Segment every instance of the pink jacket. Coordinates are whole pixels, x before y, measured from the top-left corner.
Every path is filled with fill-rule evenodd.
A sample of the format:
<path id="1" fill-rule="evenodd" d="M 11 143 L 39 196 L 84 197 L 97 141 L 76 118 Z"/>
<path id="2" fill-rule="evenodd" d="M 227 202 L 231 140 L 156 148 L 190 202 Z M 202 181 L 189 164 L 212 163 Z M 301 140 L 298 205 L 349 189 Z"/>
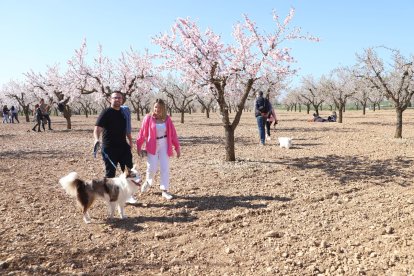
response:
<path id="1" fill-rule="evenodd" d="M 142 125 L 140 130 L 136 141 L 137 149 L 140 150 L 145 141 L 145 146 L 148 153 L 155 155 L 156 151 L 156 120 L 151 114 L 147 114 L 143 120 Z M 176 131 L 171 119 L 168 115 L 165 122 L 166 124 L 167 145 L 168 145 L 167 153 L 170 158 L 173 154 L 173 150 L 172 148 L 173 144 L 176 152 L 180 152 L 180 146 Z"/>

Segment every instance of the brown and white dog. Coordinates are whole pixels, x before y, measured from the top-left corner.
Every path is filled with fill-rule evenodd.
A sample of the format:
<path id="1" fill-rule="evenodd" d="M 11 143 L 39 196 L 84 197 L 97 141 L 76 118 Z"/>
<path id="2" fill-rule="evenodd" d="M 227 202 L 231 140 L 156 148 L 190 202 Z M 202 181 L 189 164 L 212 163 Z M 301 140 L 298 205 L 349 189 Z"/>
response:
<path id="1" fill-rule="evenodd" d="M 124 211 L 124 207 L 126 202 L 131 196 L 137 192 L 141 184 L 141 179 L 137 171 L 134 166 L 131 170 L 127 168 L 125 170 L 119 177 L 111 178 L 105 178 L 97 180 L 85 181 L 79 178 L 78 174 L 75 171 L 70 173 L 59 180 L 60 184 L 69 195 L 77 198 L 77 201 L 83 210 L 83 218 L 86 224 L 91 222 L 91 221 L 88 211 L 97 196 L 106 201 L 108 208 L 108 214 L 109 218 L 113 217 L 115 208 L 117 205 L 120 215 L 120 219 L 125 218 Z"/>

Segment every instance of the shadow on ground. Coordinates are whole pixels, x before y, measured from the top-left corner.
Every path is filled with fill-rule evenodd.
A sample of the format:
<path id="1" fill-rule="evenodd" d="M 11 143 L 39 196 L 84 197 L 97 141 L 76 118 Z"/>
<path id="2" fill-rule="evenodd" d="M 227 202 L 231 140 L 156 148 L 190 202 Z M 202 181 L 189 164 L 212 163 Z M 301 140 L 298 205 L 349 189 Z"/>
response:
<path id="1" fill-rule="evenodd" d="M 275 201 L 286 202 L 291 200 L 291 198 L 283 197 L 261 196 L 254 195 L 250 196 L 231 196 L 217 195 L 215 196 L 176 196 L 176 198 L 180 200 L 170 206 L 176 208 L 189 208 L 193 209 L 197 211 L 214 210 L 229 210 L 238 207 L 249 209 L 253 209 L 266 208 L 267 204 L 263 203 L 263 201 Z M 165 207 L 165 205 L 153 204 L 149 204 L 149 207 Z M 250 202 L 252 201 L 262 201 L 259 204 Z"/>
<path id="2" fill-rule="evenodd" d="M 305 170 L 309 171 L 316 170 L 321 170 L 330 177 L 336 179 L 342 184 L 346 184 L 353 181 L 367 181 L 382 185 L 393 183 L 403 186 L 407 186 L 411 185 L 408 180 L 412 179 L 414 176 L 414 172 L 409 170 L 413 165 L 413 160 L 406 158 L 401 158 L 382 160 L 371 160 L 367 157 L 340 156 L 336 155 L 330 155 L 323 157 L 319 156 L 295 158 L 289 160 L 285 159 L 272 162 L 285 166 L 294 167 L 300 170 Z"/>

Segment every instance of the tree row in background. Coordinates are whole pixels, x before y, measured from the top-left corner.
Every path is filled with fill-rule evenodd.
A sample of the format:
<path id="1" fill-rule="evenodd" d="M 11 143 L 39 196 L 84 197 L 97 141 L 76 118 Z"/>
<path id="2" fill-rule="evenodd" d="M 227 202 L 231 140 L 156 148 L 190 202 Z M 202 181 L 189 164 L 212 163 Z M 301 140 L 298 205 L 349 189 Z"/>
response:
<path id="1" fill-rule="evenodd" d="M 268 33 L 261 31 L 251 19 L 244 15 L 244 21 L 235 25 L 232 34 L 234 43 L 224 43 L 221 37 L 209 29 L 202 31 L 192 19 L 177 19 L 170 31 L 153 37 L 153 43 L 161 48 L 159 53 L 151 53 L 147 50 L 140 52 L 131 48 L 121 53 L 119 59 L 112 59 L 105 55 L 103 48 L 100 44 L 97 53 L 94 57 L 88 56 L 88 48 L 86 39 L 68 60 L 64 70 L 59 64 L 48 66 L 46 72 L 25 72 L 23 81 L 11 81 L 3 86 L 0 92 L 0 104 L 12 103 L 19 105 L 28 122 L 31 108 L 42 98 L 55 105 L 60 104 L 64 106 L 62 113 L 66 121 L 68 130 L 72 128 L 71 119 L 73 112 L 88 114 L 96 113 L 108 106 L 107 98 L 114 91 L 120 91 L 139 121 L 144 114 L 149 112 L 154 98 L 161 97 L 165 99 L 170 113 L 175 112 L 180 113 L 180 120 L 183 124 L 185 113 L 200 109 L 209 117 L 212 110 L 217 111 L 222 123 L 225 139 L 225 160 L 235 161 L 235 132 L 244 111 L 252 108 L 255 92 L 263 91 L 275 99 L 283 93 L 282 103 L 290 109 L 306 106 L 308 114 L 312 108 L 318 115 L 322 104 L 339 111 L 338 123 L 342 123 L 346 104 L 352 101 L 365 111 L 368 103 L 377 106 L 385 98 L 393 102 L 397 113 L 397 129 L 395 137 L 402 138 L 402 113 L 408 106 L 414 92 L 413 85 L 413 67 L 412 60 L 407 60 L 397 51 L 393 50 L 393 66 L 387 67 L 372 48 L 357 56 L 356 66 L 333 69 L 330 74 L 317 80 L 312 76 L 304 77 L 299 87 L 291 87 L 290 82 L 297 72 L 292 66 L 294 59 L 291 54 L 291 49 L 285 46 L 289 41 L 301 39 L 318 42 L 318 39 L 309 35 L 302 35 L 299 29 L 289 27 L 294 14 L 293 8 L 283 20 L 273 12 L 274 28 Z"/>

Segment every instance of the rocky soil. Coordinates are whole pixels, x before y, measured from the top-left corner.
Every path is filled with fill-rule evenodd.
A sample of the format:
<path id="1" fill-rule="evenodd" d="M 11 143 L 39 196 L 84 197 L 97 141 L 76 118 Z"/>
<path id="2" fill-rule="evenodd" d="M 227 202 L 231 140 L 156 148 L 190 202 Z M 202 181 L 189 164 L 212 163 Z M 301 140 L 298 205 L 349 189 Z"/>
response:
<path id="1" fill-rule="evenodd" d="M 105 204 L 100 200 L 91 208 L 92 224 L 85 224 L 74 200 L 64 193 L 58 183 L 59 178 L 71 171 L 76 171 L 85 179 L 103 177 L 103 161 L 92 157 L 92 129 L 96 117 L 74 116 L 72 130 L 68 131 L 63 117 L 52 117 L 54 130 L 38 133 L 30 131 L 32 123 L 0 124 L 0 211 L 0 275 L 298 275 L 414 275 L 414 109 L 404 112 L 403 139 L 394 139 L 395 111 L 370 111 L 363 117 L 361 111 L 346 111 L 343 123 L 309 123 L 307 114 L 278 111 L 280 122 L 272 133 L 272 140 L 265 146 L 259 146 L 257 128 L 252 114 L 244 114 L 236 132 L 236 162 L 224 162 L 223 128 L 217 114 L 206 120 L 203 114 L 186 115 L 185 124 L 180 124 L 178 114 L 173 115 L 182 146 L 182 157 L 171 159 L 171 191 L 177 197 L 170 201 L 162 200 L 158 186 L 151 188 L 149 192 L 138 196 L 139 204 L 126 206 L 127 219 L 107 220 Z M 290 150 L 278 148 L 277 136 L 293 137 L 293 146 Z M 145 162 L 134 152 L 134 160 L 145 176 Z M 134 137 L 138 130 L 139 122 L 133 121 Z M 331 112 L 323 111 L 322 116 L 326 116 Z"/>

